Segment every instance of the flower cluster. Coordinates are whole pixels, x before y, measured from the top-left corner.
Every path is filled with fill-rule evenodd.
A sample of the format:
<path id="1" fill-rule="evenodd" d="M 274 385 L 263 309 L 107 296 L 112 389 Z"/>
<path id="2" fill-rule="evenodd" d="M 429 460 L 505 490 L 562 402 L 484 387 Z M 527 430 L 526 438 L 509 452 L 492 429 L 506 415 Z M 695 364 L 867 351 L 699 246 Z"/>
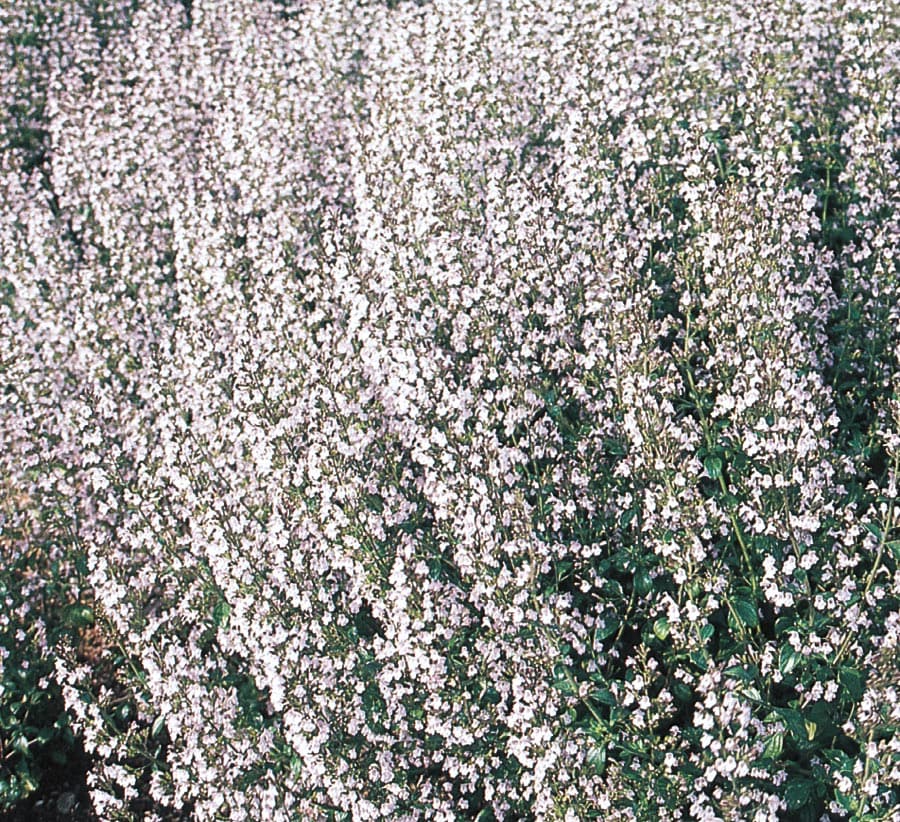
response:
<path id="1" fill-rule="evenodd" d="M 0 667 L 31 641 L 91 758 L 91 798 L 101 818 L 292 819 L 667 820 L 890 819 L 900 801 L 900 515 L 895 504 L 900 461 L 900 273 L 900 91 L 900 7 L 892 0 L 742 2 L 455 0 L 332 3 L 277 0 L 30 0 L 1 15 L 9 51 L 1 70 L 6 147 L 0 156 L 0 477 L 14 498 L 0 544 L 12 568 L 30 556 L 64 576 L 73 631 L 51 634 L 30 616 L 47 584 L 38 576 L 3 570 L 16 589 L 0 631 Z M 82 630 L 95 619 L 104 645 L 85 655 Z"/>

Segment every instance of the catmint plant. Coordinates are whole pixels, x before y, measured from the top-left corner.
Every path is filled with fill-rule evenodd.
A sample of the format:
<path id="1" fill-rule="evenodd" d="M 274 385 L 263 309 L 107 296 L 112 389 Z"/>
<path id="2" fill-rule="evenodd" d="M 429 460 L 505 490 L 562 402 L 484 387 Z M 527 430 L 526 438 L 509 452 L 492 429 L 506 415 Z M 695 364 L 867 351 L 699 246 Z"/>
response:
<path id="1" fill-rule="evenodd" d="M 897 215 L 898 30 L 894 0 L 738 2 L 452 0 L 330 3 L 275 0 L 60 0 L 2 8 L 3 151 L 0 155 L 0 487 L 4 488 L 0 634 L 0 804 L 14 811 L 69 750 L 85 749 L 92 806 L 99 819 L 296 820 L 890 820 L 900 800 L 898 715 L 900 602 Z"/>

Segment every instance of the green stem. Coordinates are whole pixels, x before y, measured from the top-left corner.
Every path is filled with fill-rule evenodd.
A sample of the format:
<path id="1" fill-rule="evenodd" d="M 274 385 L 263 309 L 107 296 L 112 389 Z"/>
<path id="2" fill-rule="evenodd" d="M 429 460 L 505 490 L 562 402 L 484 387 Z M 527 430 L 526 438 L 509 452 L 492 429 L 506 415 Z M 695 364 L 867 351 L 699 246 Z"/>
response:
<path id="1" fill-rule="evenodd" d="M 684 349 L 685 365 L 685 372 L 692 398 L 698 413 L 706 447 L 711 450 L 715 444 L 708 421 L 702 410 L 699 393 L 694 380 L 687 354 L 687 342 L 690 337 L 686 336 Z M 758 596 L 759 587 L 751 560 L 748 547 L 745 540 L 737 517 L 733 510 L 729 510 L 729 517 L 735 537 L 738 543 L 743 560 L 746 566 L 749 579 L 754 596 Z M 723 496 L 728 496 L 729 490 L 722 473 L 718 477 L 718 483 Z"/>

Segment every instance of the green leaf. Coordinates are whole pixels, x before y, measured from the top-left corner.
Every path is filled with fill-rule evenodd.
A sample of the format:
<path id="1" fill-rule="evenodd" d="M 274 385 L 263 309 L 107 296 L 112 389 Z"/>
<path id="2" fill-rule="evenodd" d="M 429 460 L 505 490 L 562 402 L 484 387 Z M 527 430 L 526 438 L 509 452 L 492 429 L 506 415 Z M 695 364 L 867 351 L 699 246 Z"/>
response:
<path id="1" fill-rule="evenodd" d="M 627 446 L 621 441 L 614 439 L 605 439 L 603 442 L 603 446 L 605 450 L 609 455 L 618 456 L 624 456 L 628 451 Z"/>
<path id="2" fill-rule="evenodd" d="M 777 708 L 775 711 L 776 715 L 783 721 L 789 731 L 794 742 L 802 747 L 808 746 L 808 734 L 805 719 L 798 710 L 790 708 Z"/>
<path id="3" fill-rule="evenodd" d="M 379 514 L 383 512 L 384 508 L 384 500 L 378 494 L 367 494 L 365 497 L 366 506 L 371 510 Z"/>
<path id="4" fill-rule="evenodd" d="M 708 476 L 712 479 L 717 480 L 722 476 L 723 466 L 723 462 L 721 458 L 717 456 L 708 456 L 704 461 L 704 467 Z"/>
<path id="5" fill-rule="evenodd" d="M 788 616 L 783 616 L 776 619 L 774 626 L 776 636 L 780 637 L 788 633 L 793 630 L 795 626 L 795 622 L 793 618 Z"/>
<path id="6" fill-rule="evenodd" d="M 220 599 L 213 608 L 212 615 L 214 624 L 219 628 L 227 628 L 229 622 L 231 611 L 230 605 L 223 599 Z"/>
<path id="7" fill-rule="evenodd" d="M 689 657 L 694 664 L 701 670 L 706 671 L 708 668 L 710 657 L 706 651 L 701 648 L 690 653 Z"/>
<path id="8" fill-rule="evenodd" d="M 834 790 L 835 798 L 838 804 L 845 810 L 852 813 L 855 805 L 853 798 L 836 788 Z"/>
<path id="9" fill-rule="evenodd" d="M 764 701 L 761 693 L 756 685 L 752 684 L 742 689 L 742 695 L 752 702 L 761 703 Z M 754 678 L 758 677 L 758 673 L 754 673 Z"/>
<path id="10" fill-rule="evenodd" d="M 847 666 L 842 666 L 839 671 L 838 679 L 840 684 L 853 702 L 857 702 L 861 700 L 865 691 L 865 681 L 862 673 L 857 669 Z"/>
<path id="11" fill-rule="evenodd" d="M 854 760 L 843 751 L 836 749 L 831 749 L 823 752 L 825 759 L 840 773 L 847 776 L 852 775 L 854 764 Z"/>
<path id="12" fill-rule="evenodd" d="M 763 751 L 763 756 L 776 761 L 781 755 L 783 749 L 784 735 L 781 731 L 773 734 L 766 740 Z"/>
<path id="13" fill-rule="evenodd" d="M 618 705 L 616 698 L 609 689 L 600 689 L 592 692 L 592 698 L 599 703 L 612 707 Z"/>
<path id="14" fill-rule="evenodd" d="M 802 659 L 801 654 L 796 651 L 791 645 L 785 644 L 781 649 L 779 653 L 779 669 L 782 674 L 786 676 L 790 674 L 795 669 Z"/>
<path id="15" fill-rule="evenodd" d="M 155 737 L 159 736 L 161 732 L 165 727 L 165 719 L 163 715 L 159 715 L 154 721 L 151 728 L 151 737 Z"/>
<path id="16" fill-rule="evenodd" d="M 602 625 L 598 625 L 595 630 L 595 641 L 601 641 L 606 639 L 618 630 L 619 624 L 618 620 L 613 613 L 606 612 L 602 618 Z"/>
<path id="17" fill-rule="evenodd" d="M 77 604 L 73 604 L 66 609 L 66 621 L 71 625 L 78 628 L 89 627 L 94 624 L 94 615 L 93 611 L 89 606 Z"/>
<path id="18" fill-rule="evenodd" d="M 745 600 L 737 599 L 731 603 L 732 608 L 736 616 L 742 625 L 752 628 L 757 627 L 759 623 L 756 607 L 750 602 Z"/>
<path id="19" fill-rule="evenodd" d="M 624 597 L 624 592 L 621 584 L 617 580 L 611 579 L 606 579 L 602 585 L 602 590 L 605 596 L 619 599 Z"/>
<path id="20" fill-rule="evenodd" d="M 730 463 L 733 475 L 737 471 L 738 474 L 743 473 L 749 464 L 749 459 L 743 452 L 738 450 L 739 451 L 732 451 L 730 454 L 731 459 Z"/>
<path id="21" fill-rule="evenodd" d="M 711 623 L 707 623 L 702 626 L 699 632 L 700 636 L 702 640 L 707 641 L 715 634 L 715 627 Z"/>
<path id="22" fill-rule="evenodd" d="M 620 525 L 623 529 L 627 528 L 637 514 L 637 508 L 632 508 L 622 513 L 620 517 Z"/>
<path id="23" fill-rule="evenodd" d="M 815 804 L 811 804 L 801 808 L 798 814 L 798 822 L 819 822 L 820 817 L 817 811 Z"/>
<path id="24" fill-rule="evenodd" d="M 554 569 L 557 580 L 561 581 L 567 578 L 571 573 L 574 567 L 574 563 L 570 560 L 563 560 L 556 563 Z"/>
<path id="25" fill-rule="evenodd" d="M 500 693 L 492 686 L 488 686 L 484 691 L 482 695 L 481 700 L 486 703 L 492 705 L 498 705 L 502 700 Z"/>
<path id="26" fill-rule="evenodd" d="M 645 569 L 641 568 L 635 574 L 634 581 L 636 593 L 641 596 L 646 596 L 653 588 L 653 581 L 649 574 Z"/>
<path id="27" fill-rule="evenodd" d="M 815 794 L 816 782 L 812 780 L 796 777 L 792 777 L 785 787 L 785 792 L 784 797 L 787 803 L 789 810 L 798 810 L 812 803 Z"/>
<path id="28" fill-rule="evenodd" d="M 605 746 L 600 746 L 598 747 L 592 747 L 587 754 L 587 762 L 595 768 L 597 772 L 601 774 L 605 768 L 607 757 L 607 751 Z"/>
<path id="29" fill-rule="evenodd" d="M 576 691 L 571 678 L 565 666 L 559 663 L 554 668 L 553 672 L 554 682 L 554 687 L 561 692 L 567 695 L 574 695 Z"/>
<path id="30" fill-rule="evenodd" d="M 754 681 L 754 676 L 751 671 L 740 665 L 734 665 L 724 670 L 723 674 L 727 677 L 745 682 L 750 682 Z"/>
<path id="31" fill-rule="evenodd" d="M 440 557 L 433 557 L 427 560 L 428 570 L 430 579 L 436 580 L 441 578 L 443 567 L 443 563 Z"/>
<path id="32" fill-rule="evenodd" d="M 668 636 L 670 632 L 670 626 L 668 620 L 664 617 L 655 620 L 652 630 L 654 634 L 660 641 L 664 641 Z"/>
<path id="33" fill-rule="evenodd" d="M 689 703 L 693 697 L 693 692 L 688 685 L 680 681 L 676 681 L 670 686 L 670 690 L 675 698 L 682 703 Z"/>

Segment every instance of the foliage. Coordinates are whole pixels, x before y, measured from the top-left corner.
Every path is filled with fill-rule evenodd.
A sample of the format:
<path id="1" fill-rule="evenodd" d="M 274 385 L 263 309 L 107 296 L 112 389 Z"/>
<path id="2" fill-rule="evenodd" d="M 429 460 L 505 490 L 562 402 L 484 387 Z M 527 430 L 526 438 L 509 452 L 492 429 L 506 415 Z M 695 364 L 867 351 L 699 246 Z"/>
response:
<path id="1" fill-rule="evenodd" d="M 77 753 L 74 737 L 55 677 L 53 646 L 62 641 L 84 648 L 86 636 L 93 624 L 93 613 L 88 600 L 79 598 L 78 571 L 72 562 L 73 552 L 65 548 L 65 540 L 49 511 L 43 511 L 42 522 L 33 522 L 13 489 L 7 489 L 10 502 L 0 514 L 3 524 L 0 545 L 0 601 L 3 615 L 0 619 L 0 646 L 3 650 L 0 671 L 0 806 L 6 808 L 26 798 L 36 790 L 46 768 L 66 768 Z"/>
<path id="2" fill-rule="evenodd" d="M 303 819 L 888 820 L 900 803 L 900 515 L 896 503 L 900 455 L 898 226 L 900 11 L 895 2 L 577 2 L 458 0 L 341 3 L 233 0 L 62 0 L 4 6 L 4 150 L 0 157 L 0 476 L 12 491 L 3 530 L 5 620 L 0 627 L 4 807 L 36 788 L 42 755 L 81 741 L 92 757 L 91 797 L 100 818 Z"/>

